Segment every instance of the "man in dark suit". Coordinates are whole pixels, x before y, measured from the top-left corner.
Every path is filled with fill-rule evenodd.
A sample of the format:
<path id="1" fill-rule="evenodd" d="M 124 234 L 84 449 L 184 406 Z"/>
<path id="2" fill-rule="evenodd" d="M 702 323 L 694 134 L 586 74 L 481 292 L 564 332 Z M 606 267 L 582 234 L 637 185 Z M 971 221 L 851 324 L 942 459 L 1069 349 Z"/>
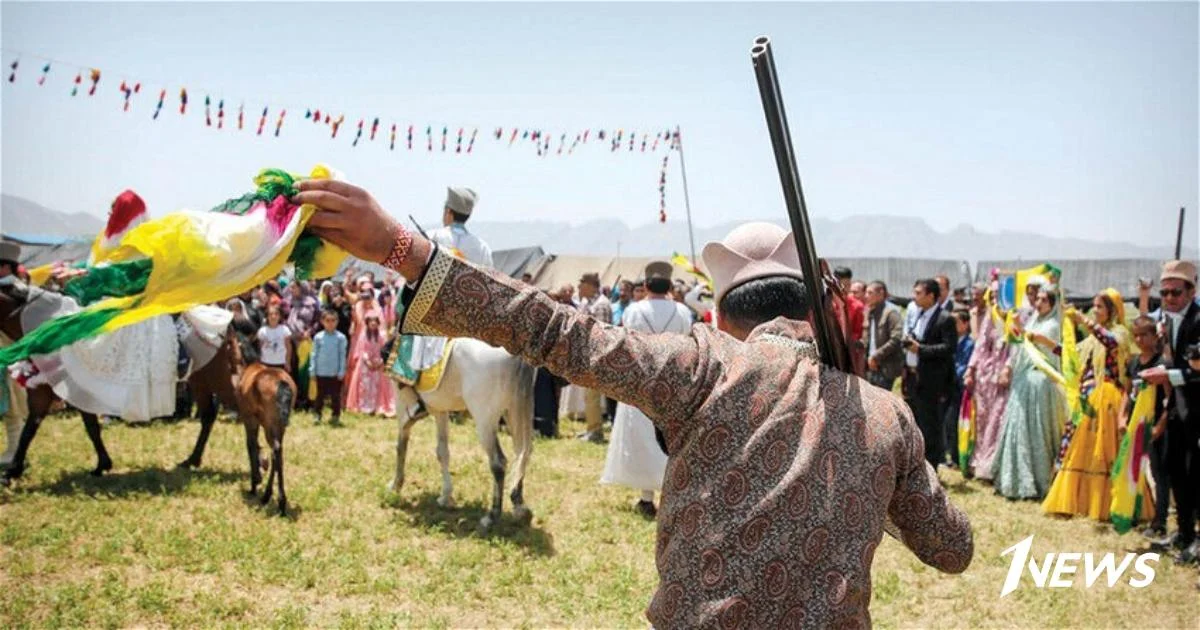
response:
<path id="1" fill-rule="evenodd" d="M 957 344 L 957 333 L 951 314 L 941 307 L 940 287 L 934 279 L 917 280 L 913 290 L 913 303 L 908 307 L 919 309 L 918 314 L 905 335 L 906 362 L 904 395 L 913 412 L 924 439 L 926 460 L 936 469 L 939 464 L 945 463 L 943 417 L 955 376 L 954 356 Z"/>
<path id="2" fill-rule="evenodd" d="M 1173 546 L 1179 550 L 1178 560 L 1187 563 L 1200 562 L 1200 544 L 1196 535 L 1196 514 L 1200 506 L 1200 372 L 1192 358 L 1200 343 L 1200 306 L 1195 305 L 1196 285 L 1196 266 L 1190 262 L 1177 260 L 1165 263 L 1160 279 L 1161 308 L 1160 328 L 1164 349 L 1162 366 L 1140 372 L 1140 377 L 1155 385 L 1171 384 L 1174 392 L 1168 401 L 1167 456 L 1171 489 L 1175 499 L 1178 531 L 1174 536 L 1159 542 L 1164 546 Z"/>

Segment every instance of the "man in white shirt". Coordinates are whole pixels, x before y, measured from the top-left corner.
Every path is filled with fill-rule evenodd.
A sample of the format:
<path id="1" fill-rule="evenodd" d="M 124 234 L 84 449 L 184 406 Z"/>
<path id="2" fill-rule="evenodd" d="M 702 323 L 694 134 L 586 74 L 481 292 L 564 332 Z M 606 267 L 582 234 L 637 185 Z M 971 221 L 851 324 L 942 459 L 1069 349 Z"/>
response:
<path id="1" fill-rule="evenodd" d="M 465 224 L 472 215 L 478 196 L 471 188 L 449 186 L 443 212 L 443 227 L 431 231 L 427 238 L 458 257 L 480 266 L 493 267 L 492 251 L 486 242 L 476 235 L 467 231 Z M 393 370 L 394 379 L 400 384 L 400 399 L 408 410 L 410 417 L 419 418 L 427 414 L 423 404 L 413 388 L 423 370 L 436 365 L 443 355 L 447 341 L 446 337 L 413 336 L 411 344 L 400 344 L 399 359 L 406 362 L 411 369 L 403 374 Z M 407 360 L 403 355 L 409 353 Z"/>

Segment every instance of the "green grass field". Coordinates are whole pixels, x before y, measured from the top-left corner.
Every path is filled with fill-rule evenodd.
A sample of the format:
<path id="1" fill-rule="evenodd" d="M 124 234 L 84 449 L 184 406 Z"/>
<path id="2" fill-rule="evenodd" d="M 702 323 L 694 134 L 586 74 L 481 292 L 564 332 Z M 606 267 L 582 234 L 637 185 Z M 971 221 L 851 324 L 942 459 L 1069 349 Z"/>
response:
<path id="1" fill-rule="evenodd" d="M 529 527 L 514 523 L 507 503 L 505 519 L 485 537 L 475 531 L 490 499 L 490 478 L 472 426 L 453 425 L 451 451 L 457 508 L 443 509 L 435 504 L 439 489 L 433 425 L 427 421 L 414 428 L 406 486 L 398 497 L 385 490 L 394 468 L 395 421 L 350 417 L 345 428 L 313 427 L 310 415 L 298 414 L 288 432 L 285 450 L 291 519 L 274 517 L 245 495 L 249 483 L 242 427 L 222 420 L 215 428 L 202 471 L 175 471 L 172 466 L 187 454 L 198 427 L 194 422 L 133 427 L 117 424 L 104 430 L 117 469 L 101 480 L 87 475 L 95 460 L 77 417 L 47 419 L 32 450 L 28 475 L 13 488 L 0 491 L 0 627 L 248 626 L 253 627 L 647 627 L 642 611 L 657 582 L 653 559 L 654 525 L 633 512 L 633 491 L 598 485 L 605 448 L 575 440 L 537 441 L 525 491 L 535 517 Z M 977 554 L 966 574 L 948 577 L 926 567 L 896 542 L 886 539 L 875 556 L 872 613 L 877 627 L 932 628 L 1195 628 L 1200 626 L 1200 591 L 1196 591 L 1197 570 L 1159 561 L 1156 580 L 1147 588 L 1035 589 L 1028 582 L 1007 598 L 998 597 L 1010 560 L 999 552 L 1033 533 L 1035 558 L 1049 551 L 1140 551 L 1143 540 L 1082 519 L 1062 520 L 1043 517 L 1037 504 L 1005 502 L 984 485 L 944 474 L 955 501 L 972 516 Z M 564 422 L 564 435 L 577 428 Z"/>

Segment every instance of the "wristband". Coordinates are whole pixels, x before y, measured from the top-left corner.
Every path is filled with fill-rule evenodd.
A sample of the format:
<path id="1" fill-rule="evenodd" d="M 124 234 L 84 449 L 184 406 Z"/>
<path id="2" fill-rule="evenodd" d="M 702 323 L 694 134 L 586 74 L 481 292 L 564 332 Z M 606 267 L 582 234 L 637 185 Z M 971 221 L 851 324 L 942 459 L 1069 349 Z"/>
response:
<path id="1" fill-rule="evenodd" d="M 410 253 L 413 242 L 412 234 L 398 222 L 393 225 L 392 232 L 393 241 L 392 246 L 387 256 L 382 262 L 382 266 L 394 271 L 399 271 L 401 266 L 407 259 Z"/>

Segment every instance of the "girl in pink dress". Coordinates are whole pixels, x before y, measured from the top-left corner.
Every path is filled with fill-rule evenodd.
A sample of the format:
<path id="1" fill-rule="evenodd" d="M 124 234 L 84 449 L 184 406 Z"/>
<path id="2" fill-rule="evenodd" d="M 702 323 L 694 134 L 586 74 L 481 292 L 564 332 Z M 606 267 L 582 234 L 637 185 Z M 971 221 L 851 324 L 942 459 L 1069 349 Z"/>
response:
<path id="1" fill-rule="evenodd" d="M 387 340 L 382 324 L 382 313 L 372 301 L 361 300 L 356 305 L 356 323 L 355 341 L 352 345 L 350 361 L 350 377 L 347 384 L 348 394 L 347 407 L 356 412 L 372 415 L 393 416 L 395 412 L 395 392 L 383 369 L 385 359 L 380 355 Z"/>

